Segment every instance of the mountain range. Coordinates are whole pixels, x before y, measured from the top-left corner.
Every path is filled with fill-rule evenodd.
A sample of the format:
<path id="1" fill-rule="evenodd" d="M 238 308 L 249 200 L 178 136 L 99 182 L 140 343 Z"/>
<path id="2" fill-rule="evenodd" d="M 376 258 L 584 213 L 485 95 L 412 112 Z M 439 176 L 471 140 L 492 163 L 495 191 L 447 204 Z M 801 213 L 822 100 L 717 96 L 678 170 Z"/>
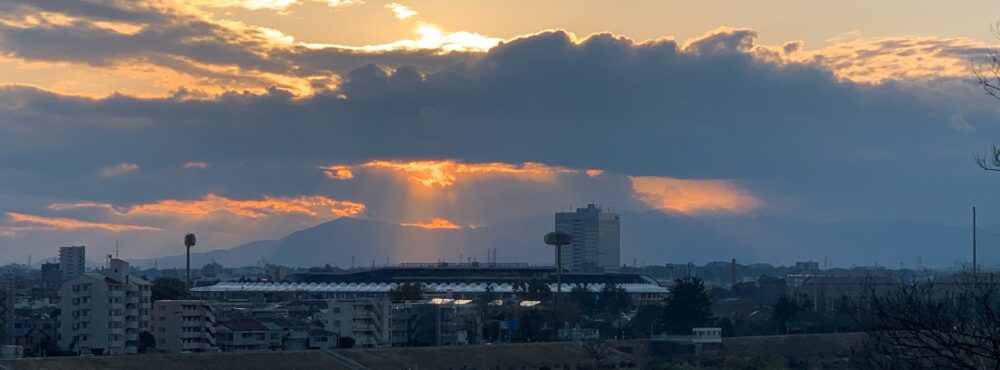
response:
<path id="1" fill-rule="evenodd" d="M 966 227 L 914 220 L 816 222 L 772 216 L 738 217 L 688 217 L 652 211 L 621 213 L 622 264 L 632 265 L 719 261 L 735 258 L 740 262 L 786 264 L 807 260 L 824 261 L 836 266 L 867 265 L 947 267 L 970 259 L 971 230 Z M 344 267 L 389 263 L 486 260 L 490 250 L 495 249 L 500 262 L 551 263 L 553 251 L 541 241 L 542 235 L 552 229 L 552 215 L 539 215 L 477 228 L 451 229 L 426 229 L 358 218 L 339 218 L 297 231 L 278 239 L 254 241 L 227 249 L 192 253 L 192 266 L 199 266 L 215 261 L 227 266 L 259 265 L 263 262 L 298 267 L 330 265 Z M 994 228 L 979 228 L 979 260 L 988 265 L 998 260 L 999 233 Z M 156 259 L 158 267 L 183 267 L 183 255 Z M 152 266 L 154 260 L 134 261 L 138 266 Z"/>

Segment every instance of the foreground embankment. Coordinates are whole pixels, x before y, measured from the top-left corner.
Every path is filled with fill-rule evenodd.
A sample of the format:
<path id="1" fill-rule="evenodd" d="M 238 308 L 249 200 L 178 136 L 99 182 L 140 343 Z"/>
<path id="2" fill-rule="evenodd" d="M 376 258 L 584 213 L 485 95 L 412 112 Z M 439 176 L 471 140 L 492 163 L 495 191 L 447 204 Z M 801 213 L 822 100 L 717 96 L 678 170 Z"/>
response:
<path id="1" fill-rule="evenodd" d="M 189 370 L 198 369 L 229 370 L 329 369 L 334 370 L 452 369 L 456 370 L 599 369 L 630 368 L 657 369 L 748 368 L 774 369 L 791 368 L 846 368 L 851 346 L 860 338 L 860 334 L 817 334 L 758 337 L 726 338 L 723 345 L 696 353 L 663 349 L 647 341 L 612 341 L 585 344 L 572 342 L 519 344 L 500 344 L 457 347 L 444 347 L 357 349 L 322 351 L 149 355 L 94 357 L 72 357 L 0 361 L 0 370 L 89 370 L 93 369 Z"/>

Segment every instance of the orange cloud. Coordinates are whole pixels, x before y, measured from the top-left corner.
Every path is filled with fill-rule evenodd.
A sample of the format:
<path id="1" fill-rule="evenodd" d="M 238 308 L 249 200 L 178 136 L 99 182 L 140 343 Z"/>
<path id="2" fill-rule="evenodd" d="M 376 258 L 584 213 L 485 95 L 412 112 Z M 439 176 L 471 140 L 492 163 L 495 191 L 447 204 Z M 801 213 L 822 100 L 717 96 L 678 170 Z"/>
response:
<path id="1" fill-rule="evenodd" d="M 33 224 L 38 226 L 23 227 L 22 230 L 68 230 L 91 229 L 100 229 L 114 232 L 135 231 L 158 231 L 162 229 L 153 227 L 84 221 L 67 218 L 51 217 L 46 217 L 20 213 L 8 212 L 6 214 L 12 223 L 20 223 Z M 8 228 L 7 231 L 16 230 L 16 228 Z"/>
<path id="2" fill-rule="evenodd" d="M 343 165 L 330 165 L 332 166 L 320 167 L 320 169 L 324 170 L 324 174 L 329 178 L 333 179 L 342 180 L 352 179 L 354 176 L 349 166 Z"/>
<path id="3" fill-rule="evenodd" d="M 106 204 L 89 202 L 75 203 L 58 203 L 50 205 L 49 209 L 60 210 L 79 208 L 105 208 L 121 216 L 187 216 L 199 218 L 206 217 L 218 212 L 223 212 L 242 217 L 253 218 L 261 218 L 276 214 L 302 214 L 317 218 L 357 216 L 365 211 L 365 205 L 361 203 L 337 200 L 318 195 L 295 197 L 267 197 L 257 200 L 236 200 L 210 193 L 197 200 L 162 200 L 154 203 L 140 204 L 122 209 Z"/>
<path id="4" fill-rule="evenodd" d="M 462 227 L 448 220 L 441 218 L 434 218 L 428 223 L 404 223 L 400 224 L 401 226 L 412 227 L 417 227 L 427 229 L 438 229 L 455 230 L 462 229 Z"/>
<path id="5" fill-rule="evenodd" d="M 417 182 L 427 187 L 448 188 L 467 176 L 503 176 L 536 181 L 551 181 L 558 173 L 574 173 L 578 171 L 562 167 L 555 167 L 533 162 L 526 162 L 518 165 L 499 162 L 473 163 L 465 163 L 452 160 L 396 161 L 379 160 L 367 162 L 359 166 L 366 169 L 383 170 L 406 174 L 410 180 Z"/>
<path id="6" fill-rule="evenodd" d="M 651 176 L 630 176 L 635 197 L 650 207 L 664 211 L 691 215 L 707 213 L 745 213 L 755 209 L 761 205 L 761 201 L 747 191 L 726 180 L 698 180 Z"/>
<path id="7" fill-rule="evenodd" d="M 587 169 L 585 172 L 586 175 L 593 178 L 594 177 L 600 176 L 604 171 L 603 170 L 595 169 Z"/>

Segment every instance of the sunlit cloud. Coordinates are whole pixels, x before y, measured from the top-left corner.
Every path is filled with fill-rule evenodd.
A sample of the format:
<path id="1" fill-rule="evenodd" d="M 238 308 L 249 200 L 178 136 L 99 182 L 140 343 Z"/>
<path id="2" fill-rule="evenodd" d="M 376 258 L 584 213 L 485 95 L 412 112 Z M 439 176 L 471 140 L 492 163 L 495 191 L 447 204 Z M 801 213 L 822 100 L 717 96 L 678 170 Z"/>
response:
<path id="1" fill-rule="evenodd" d="M 233 199 L 210 193 L 200 199 L 194 200 L 162 200 L 152 203 L 138 204 L 126 207 L 116 207 L 110 204 L 89 202 L 71 203 L 55 203 L 48 207 L 53 210 L 61 210 L 85 208 L 102 208 L 120 216 L 192 217 L 202 218 L 221 213 L 250 218 L 260 218 L 281 214 L 300 214 L 315 218 L 346 217 L 356 216 L 364 213 L 365 205 L 357 202 L 337 200 L 319 195 L 296 197 L 265 197 L 261 199 L 249 200 Z"/>
<path id="2" fill-rule="evenodd" d="M 193 162 L 187 162 L 183 164 L 182 168 L 185 169 L 205 169 L 209 168 L 209 164 L 205 162 L 197 161 Z"/>
<path id="3" fill-rule="evenodd" d="M 746 190 L 739 187 L 727 180 L 698 180 L 653 176 L 629 176 L 633 187 L 634 197 L 651 208 L 667 212 L 691 215 L 710 213 L 746 213 L 760 207 L 762 203 L 759 199 Z"/>
<path id="4" fill-rule="evenodd" d="M 446 219 L 440 218 L 433 218 L 430 222 L 424 223 L 400 223 L 401 226 L 422 228 L 425 229 L 434 229 L 457 230 L 462 229 L 462 226 L 455 223 Z"/>
<path id="5" fill-rule="evenodd" d="M 332 165 L 330 166 L 324 166 L 319 168 L 323 170 L 326 177 L 332 179 L 341 180 L 345 180 L 354 178 L 354 174 L 351 170 L 350 166 L 342 165 Z"/>
<path id="6" fill-rule="evenodd" d="M 54 230 L 66 230 L 99 229 L 114 232 L 137 231 L 158 231 L 161 229 L 155 227 L 131 225 L 108 223 L 93 222 L 59 217 L 48 217 L 12 212 L 6 212 L 9 221 L 16 224 L 29 224 L 30 226 L 22 227 L 21 230 L 39 231 Z M 6 229 L 11 232 L 18 229 L 12 228 Z"/>
<path id="7" fill-rule="evenodd" d="M 404 5 L 397 3 L 391 3 L 386 5 L 386 8 L 390 9 L 394 14 L 397 19 L 406 19 L 411 17 L 417 15 L 416 11 Z"/>
<path id="8" fill-rule="evenodd" d="M 601 175 L 604 171 L 603 170 L 595 169 L 587 169 L 586 171 L 585 169 L 585 174 L 590 177 L 597 177 Z"/>
<path id="9" fill-rule="evenodd" d="M 100 176 L 105 178 L 119 176 L 128 173 L 136 171 L 140 168 L 138 165 L 130 163 L 121 163 L 115 166 L 103 167 L 100 171 Z"/>
<path id="10" fill-rule="evenodd" d="M 558 173 L 576 173 L 577 171 L 570 168 L 550 166 L 541 163 L 529 162 L 514 164 L 499 162 L 467 163 L 454 160 L 431 160 L 409 161 L 377 160 L 364 163 L 356 167 L 372 170 L 379 170 L 402 174 L 410 180 L 427 187 L 447 188 L 452 186 L 466 178 L 475 176 L 486 177 L 493 176 L 535 181 L 552 181 Z"/>
<path id="11" fill-rule="evenodd" d="M 344 7 L 363 3 L 363 0 L 186 0 L 193 5 L 206 7 L 223 8 L 231 8 L 238 7 L 253 10 L 259 10 L 263 9 L 272 10 L 283 10 L 295 5 L 307 3 L 324 3 L 333 8 Z"/>

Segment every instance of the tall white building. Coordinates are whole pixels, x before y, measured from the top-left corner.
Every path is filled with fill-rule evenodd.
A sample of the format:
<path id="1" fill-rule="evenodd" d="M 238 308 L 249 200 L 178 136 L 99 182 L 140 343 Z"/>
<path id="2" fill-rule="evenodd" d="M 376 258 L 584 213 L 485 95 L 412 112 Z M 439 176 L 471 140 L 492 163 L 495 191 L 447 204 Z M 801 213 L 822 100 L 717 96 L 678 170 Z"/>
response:
<path id="1" fill-rule="evenodd" d="M 153 319 L 150 325 L 155 339 L 157 352 L 175 353 L 186 352 L 204 352 L 217 350 L 216 333 L 216 319 L 213 308 L 204 300 L 160 300 L 153 303 Z"/>
<path id="2" fill-rule="evenodd" d="M 620 266 L 620 220 L 617 214 L 604 212 L 593 204 L 589 204 L 586 208 L 579 208 L 574 212 L 559 212 L 555 214 L 555 229 L 566 233 L 572 236 L 572 244 L 562 248 L 561 264 L 564 270 L 584 272 L 593 271 L 617 271 Z"/>
<path id="3" fill-rule="evenodd" d="M 85 253 L 85 246 L 67 246 L 63 247 L 60 247 L 59 256 L 61 277 L 63 281 L 78 277 L 85 273 L 86 258 Z"/>
<path id="4" fill-rule="evenodd" d="M 65 281 L 60 288 L 59 345 L 63 349 L 82 354 L 133 354 L 138 352 L 140 332 L 149 331 L 151 287 L 150 283 L 139 277 L 129 274 L 129 263 L 119 259 L 111 259 L 109 268 L 100 271 L 87 273 Z"/>

